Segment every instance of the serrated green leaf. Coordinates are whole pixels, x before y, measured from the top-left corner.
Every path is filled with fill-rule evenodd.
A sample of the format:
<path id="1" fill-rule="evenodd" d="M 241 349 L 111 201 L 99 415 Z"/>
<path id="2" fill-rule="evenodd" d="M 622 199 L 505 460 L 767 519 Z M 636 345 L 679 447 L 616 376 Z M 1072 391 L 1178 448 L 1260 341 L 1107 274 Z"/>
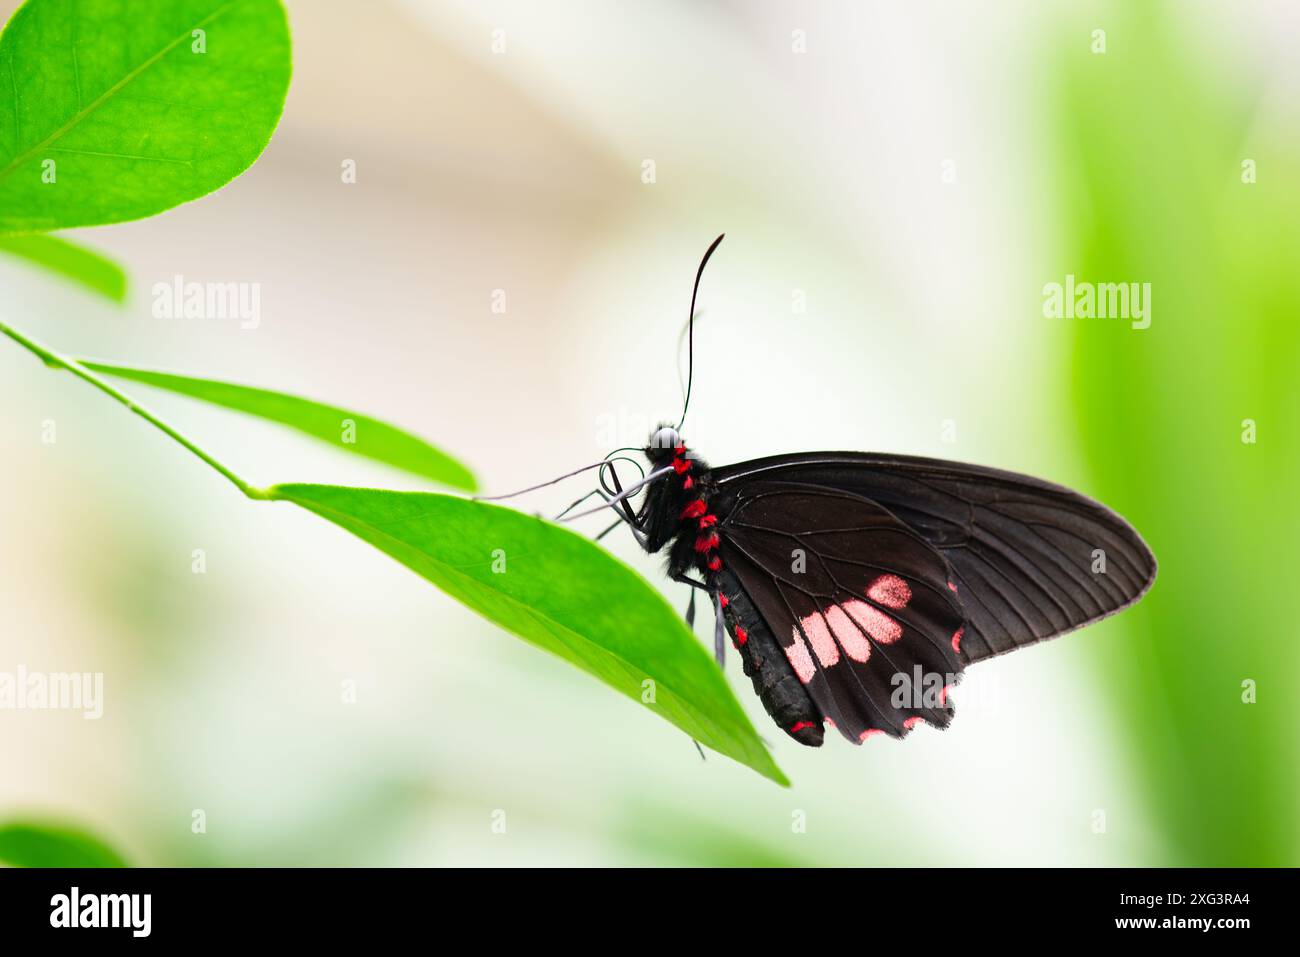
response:
<path id="1" fill-rule="evenodd" d="M 291 72 L 289 29 L 280 0 L 29 0 L 13 15 L 0 38 L 0 234 L 17 234 L 130 220 L 152 215 L 214 191 L 248 168 L 266 146 L 281 114 Z"/>
<path id="2" fill-rule="evenodd" d="M 0 864 L 15 867 L 38 868 L 50 867 L 105 868 L 118 868 L 127 866 L 122 857 L 114 850 L 97 838 L 81 830 L 63 825 L 23 821 L 0 824 Z"/>
<path id="3" fill-rule="evenodd" d="M 451 487 L 473 492 L 477 481 L 468 468 L 419 437 L 379 420 L 353 411 L 280 392 L 214 380 L 81 359 L 81 364 L 95 372 L 137 382 L 280 423 L 325 442 L 340 450 L 394 466 Z"/>
<path id="4" fill-rule="evenodd" d="M 114 261 L 85 247 L 57 237 L 37 234 L 22 236 L 0 236 L 0 251 L 26 260 L 75 282 L 117 303 L 125 302 L 127 287 L 127 278 L 123 269 Z"/>
<path id="5" fill-rule="evenodd" d="M 504 508 L 445 495 L 292 483 L 268 489 L 268 498 L 295 503 L 342 527 L 390 555 L 466 605 L 525 640 L 581 668 L 682 729 L 694 739 L 783 785 L 789 782 L 768 753 L 715 663 L 663 597 L 636 573 L 590 541 L 556 525 Z M 645 702 L 647 688 L 653 688 L 653 702 Z"/>

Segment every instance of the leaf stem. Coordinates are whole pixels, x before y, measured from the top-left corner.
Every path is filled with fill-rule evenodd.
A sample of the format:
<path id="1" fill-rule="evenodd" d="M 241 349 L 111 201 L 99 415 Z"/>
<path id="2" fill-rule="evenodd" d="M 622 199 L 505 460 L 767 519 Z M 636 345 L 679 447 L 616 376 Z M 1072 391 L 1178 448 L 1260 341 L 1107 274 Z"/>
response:
<path id="1" fill-rule="evenodd" d="M 0 332 L 38 356 L 48 367 L 67 370 L 117 401 L 171 438 L 231 482 L 246 497 L 257 500 L 270 499 L 269 491 L 251 485 L 182 433 L 164 421 L 150 410 L 72 358 L 62 355 L 0 320 Z"/>

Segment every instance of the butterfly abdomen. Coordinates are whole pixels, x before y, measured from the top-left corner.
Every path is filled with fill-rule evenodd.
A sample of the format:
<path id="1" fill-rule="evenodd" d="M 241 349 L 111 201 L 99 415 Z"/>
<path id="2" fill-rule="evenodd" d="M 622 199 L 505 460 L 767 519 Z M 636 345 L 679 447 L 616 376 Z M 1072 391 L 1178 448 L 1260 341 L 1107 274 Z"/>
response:
<path id="1" fill-rule="evenodd" d="M 723 616 L 734 645 L 741 658 L 744 672 L 751 680 L 755 691 L 765 708 L 779 727 L 801 744 L 817 747 L 823 743 L 824 731 L 822 718 L 805 687 L 799 680 L 772 632 L 757 612 L 734 576 L 724 569 L 718 573 L 719 599 L 723 606 Z"/>
<path id="2" fill-rule="evenodd" d="M 671 445 L 653 442 L 644 450 L 654 468 L 673 467 L 673 474 L 651 486 L 639 517 L 646 534 L 646 547 L 651 553 L 669 545 L 668 568 L 671 577 L 685 581 L 695 574 L 719 598 L 725 623 L 756 693 L 777 725 L 802 744 L 820 747 L 824 736 L 823 718 L 772 632 L 721 559 L 720 529 L 735 498 L 720 492 L 706 463 L 682 445 L 674 433 Z"/>

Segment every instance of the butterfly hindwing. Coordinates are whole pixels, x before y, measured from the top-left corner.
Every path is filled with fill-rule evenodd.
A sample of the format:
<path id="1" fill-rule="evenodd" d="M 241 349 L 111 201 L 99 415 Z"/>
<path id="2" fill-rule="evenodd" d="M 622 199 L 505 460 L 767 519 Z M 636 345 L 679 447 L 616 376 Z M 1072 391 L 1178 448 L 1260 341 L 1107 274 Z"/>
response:
<path id="1" fill-rule="evenodd" d="M 713 476 L 721 488 L 741 498 L 760 484 L 777 480 L 847 492 L 878 504 L 931 545 L 947 562 L 967 620 L 960 648 L 965 661 L 976 661 L 1067 632 L 1120 610 L 1140 598 L 1155 579 L 1156 559 L 1134 529 L 1112 510 L 1072 490 L 1023 475 L 972 465 L 913 457 L 851 452 L 847 453 L 809 453 L 756 460 L 714 470 Z"/>
<path id="2" fill-rule="evenodd" d="M 782 648 L 790 666 L 826 719 L 855 743 L 876 731 L 900 737 L 919 720 L 945 727 L 951 717 L 945 690 L 961 673 L 962 661 L 957 649 L 964 624 L 961 607 L 950 587 L 950 571 L 943 557 L 920 536 L 879 505 L 858 495 L 808 485 L 760 482 L 745 485 L 719 527 L 722 560 Z"/>

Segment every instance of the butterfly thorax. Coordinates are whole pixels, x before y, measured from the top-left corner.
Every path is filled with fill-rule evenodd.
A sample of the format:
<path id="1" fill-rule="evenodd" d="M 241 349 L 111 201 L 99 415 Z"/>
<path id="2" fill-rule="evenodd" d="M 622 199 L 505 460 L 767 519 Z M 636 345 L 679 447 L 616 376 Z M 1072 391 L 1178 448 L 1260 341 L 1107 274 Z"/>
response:
<path id="1" fill-rule="evenodd" d="M 661 427 L 652 437 L 644 452 L 653 470 L 671 467 L 673 472 L 650 484 L 638 518 L 645 532 L 647 551 L 654 553 L 669 545 L 669 573 L 675 577 L 693 570 L 709 580 L 722 568 L 717 527 L 725 514 L 707 463 L 686 447 L 673 429 Z"/>

